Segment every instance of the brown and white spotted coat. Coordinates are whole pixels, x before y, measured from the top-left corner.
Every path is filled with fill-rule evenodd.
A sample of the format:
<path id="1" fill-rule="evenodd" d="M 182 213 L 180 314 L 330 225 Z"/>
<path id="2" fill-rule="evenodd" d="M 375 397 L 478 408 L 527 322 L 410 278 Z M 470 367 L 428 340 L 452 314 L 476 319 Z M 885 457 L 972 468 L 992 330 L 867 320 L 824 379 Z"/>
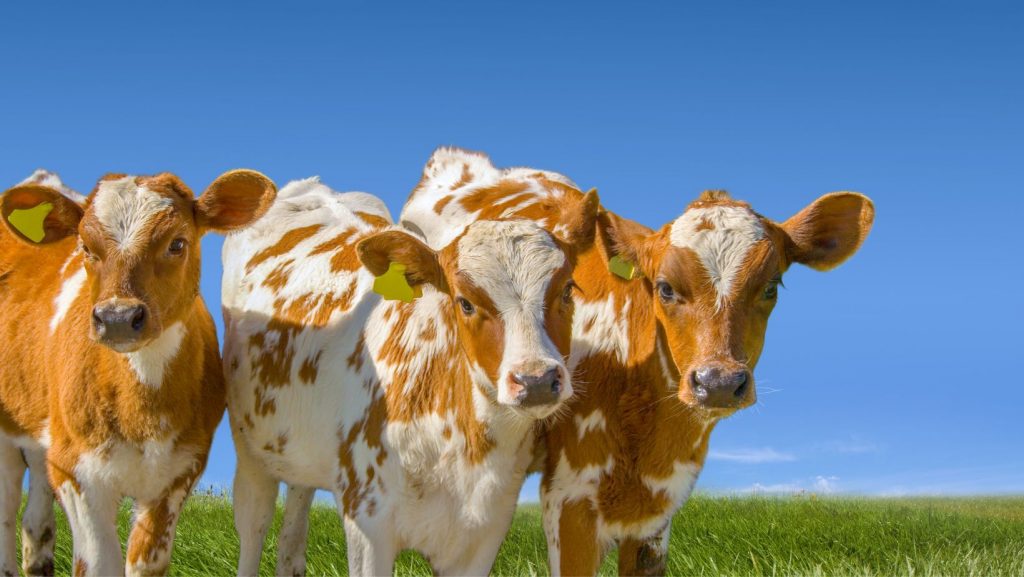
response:
<path id="1" fill-rule="evenodd" d="M 17 574 L 13 535 L 25 463 L 31 471 L 29 502 L 23 522 L 23 566 L 26 574 L 53 574 L 53 494 L 39 481 L 47 476 L 68 516 L 74 542 L 73 570 L 76 575 L 161 574 L 167 571 L 177 518 L 182 504 L 205 465 L 213 434 L 226 406 L 223 378 L 213 322 L 199 294 L 199 239 L 207 230 L 233 230 L 258 217 L 274 197 L 275 187 L 266 177 L 251 171 L 232 171 L 219 177 L 198 200 L 178 178 L 167 173 L 149 177 L 110 175 L 102 179 L 88 200 L 68 192 L 53 175 L 39 174 L 0 196 L 3 225 L 0 229 L 0 335 L 5 345 L 0 354 L 0 516 L 0 565 L 6 574 Z M 35 243 L 9 223 L 13 211 L 30 209 L 44 203 L 53 205 L 43 224 L 44 238 Z M 119 504 L 125 496 L 135 499 L 136 516 L 124 560 L 115 519 Z"/>
<path id="2" fill-rule="evenodd" d="M 597 242 L 578 256 L 576 306 L 570 367 L 578 385 L 567 416 L 550 425 L 545 434 L 541 490 L 552 574 L 594 575 L 604 554 L 616 544 L 620 547 L 619 573 L 625 575 L 665 573 L 670 520 L 691 492 L 707 453 L 709 435 L 718 420 L 756 401 L 753 375 L 783 272 L 794 262 L 827 271 L 856 252 L 874 220 L 871 201 L 857 193 L 833 193 L 822 197 L 782 224 L 773 222 L 720 191 L 710 191 L 688 206 L 682 215 L 656 232 L 607 211 L 599 215 Z M 532 218 L 552 231 L 565 224 L 561 208 L 578 203 L 582 193 L 562 175 L 528 169 L 495 170 L 485 155 L 455 149 L 437 150 L 401 216 L 403 224 L 423 231 L 431 245 L 458 234 L 466 224 L 480 218 Z M 626 281 L 608 271 L 613 255 L 637 265 L 642 277 Z"/>
<path id="3" fill-rule="evenodd" d="M 228 377 L 229 414 L 239 460 L 234 489 L 236 523 L 241 543 L 239 575 L 255 575 L 280 480 L 291 486 L 278 557 L 278 575 L 304 572 L 305 516 L 314 487 L 332 490 L 345 521 L 350 573 L 390 576 L 395 556 L 407 547 L 421 551 L 441 574 L 487 574 L 509 525 L 532 454 L 534 423 L 554 413 L 573 390 L 566 366 L 571 332 L 574 247 L 592 243 L 597 197 L 578 203 L 577 225 L 554 235 L 530 221 L 477 221 L 434 251 L 416 236 L 392 226 L 389 212 L 377 198 L 361 193 L 336 194 L 313 178 L 286 185 L 265 220 L 228 239 L 224 247 L 225 364 Z M 372 291 L 375 276 L 384 274 L 392 263 L 405 266 L 405 278 L 422 293 L 410 302 L 384 300 Z"/>

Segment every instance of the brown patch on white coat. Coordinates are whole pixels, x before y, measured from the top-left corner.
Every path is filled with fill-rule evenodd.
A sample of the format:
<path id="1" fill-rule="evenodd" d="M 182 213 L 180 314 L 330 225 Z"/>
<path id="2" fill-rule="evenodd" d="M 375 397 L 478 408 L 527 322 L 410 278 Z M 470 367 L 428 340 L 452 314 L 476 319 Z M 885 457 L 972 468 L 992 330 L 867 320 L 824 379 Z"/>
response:
<path id="1" fill-rule="evenodd" d="M 199 239 L 207 230 L 234 230 L 259 217 L 273 199 L 275 185 L 259 173 L 241 170 L 222 174 L 198 200 L 178 178 L 167 173 L 149 177 L 110 176 L 103 179 L 84 206 L 59 189 L 32 181 L 15 187 L 0 196 L 0 255 L 4 290 L 0 292 L 0 331 L 7 345 L 0 356 L 0 453 L 23 451 L 34 478 L 47 466 L 50 481 L 68 515 L 74 537 L 75 572 L 84 575 L 163 574 L 169 563 L 175 524 L 182 503 L 204 467 L 213 433 L 224 411 L 224 387 L 214 325 L 199 294 Z M 29 209 L 46 202 L 54 206 L 43 222 L 44 239 L 35 244 L 7 221 L 12 211 Z M 2 482 L 8 487 L 0 499 L 5 528 L 13 528 L 23 467 L 5 466 Z M 117 507 L 124 496 L 135 498 L 137 515 L 124 562 L 115 526 Z M 37 498 L 34 480 L 29 497 L 30 508 L 52 508 L 52 492 Z M 4 534 L 0 562 L 5 567 L 14 563 L 13 538 Z M 50 526 L 27 535 L 37 550 L 54 537 Z M 53 566 L 51 559 L 24 559 L 28 574 Z"/>
<path id="2" fill-rule="evenodd" d="M 606 211 L 599 218 L 597 243 L 580 253 L 574 278 L 579 285 L 570 368 L 578 382 L 587 383 L 570 402 L 571 415 L 554 423 L 545 434 L 542 495 L 552 574 L 593 575 L 609 547 L 620 544 L 620 575 L 657 574 L 666 567 L 667 533 L 671 518 L 686 499 L 702 467 L 711 430 L 718 420 L 756 401 L 753 375 L 782 273 L 795 261 L 823 271 L 835 267 L 855 252 L 869 232 L 874 213 L 871 201 L 857 193 L 834 193 L 821 198 L 784 223 L 771 222 L 721 191 L 709 191 L 689 206 L 683 215 L 657 232 Z M 574 205 L 582 195 L 565 177 L 527 169 L 496 170 L 482 154 L 442 148 L 403 210 L 402 222 L 429 231 L 458 230 L 482 214 L 490 218 L 532 215 L 550 229 L 560 224 L 559 207 Z M 609 272 L 609 260 L 616 254 L 638 265 L 644 277 L 627 282 Z M 449 175 L 464 172 L 463 165 L 480 178 L 450 188 Z M 468 202 L 479 211 L 451 211 Z M 523 183 L 534 195 L 522 203 Z M 444 207 L 440 216 L 426 209 L 430 206 Z M 494 208 L 515 204 L 496 216 Z M 543 181 L 559 184 L 536 188 Z"/>

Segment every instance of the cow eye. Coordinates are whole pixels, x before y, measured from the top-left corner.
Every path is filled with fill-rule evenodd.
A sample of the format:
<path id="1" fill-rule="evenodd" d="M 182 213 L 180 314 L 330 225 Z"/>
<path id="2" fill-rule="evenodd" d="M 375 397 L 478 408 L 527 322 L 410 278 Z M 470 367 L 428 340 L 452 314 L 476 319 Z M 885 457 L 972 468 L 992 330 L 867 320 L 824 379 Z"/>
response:
<path id="1" fill-rule="evenodd" d="M 457 297 L 457 301 L 463 313 L 467 315 L 467 316 L 472 315 L 475 311 L 475 306 L 466 299 L 462 297 Z"/>
<path id="2" fill-rule="evenodd" d="M 574 289 L 578 288 L 574 281 L 569 281 L 566 285 L 563 291 L 562 300 L 564 304 L 569 304 L 572 300 L 572 294 Z"/>
<path id="3" fill-rule="evenodd" d="M 656 285 L 656 289 L 661 300 L 666 303 L 671 302 L 675 300 L 675 292 L 671 285 L 667 282 L 663 281 L 659 281 Z"/>
<path id="4" fill-rule="evenodd" d="M 781 277 L 774 277 L 768 284 L 765 288 L 763 292 L 763 298 L 766 300 L 773 300 L 777 298 L 778 294 L 778 287 L 782 285 L 782 281 Z"/>
<path id="5" fill-rule="evenodd" d="M 179 238 L 171 242 L 168 248 L 168 253 L 173 256 L 179 256 L 183 254 L 186 246 L 186 240 Z"/>
<path id="6" fill-rule="evenodd" d="M 94 262 L 98 260 L 97 256 L 82 242 L 80 240 L 79 247 L 83 253 L 85 258 L 89 261 Z"/>

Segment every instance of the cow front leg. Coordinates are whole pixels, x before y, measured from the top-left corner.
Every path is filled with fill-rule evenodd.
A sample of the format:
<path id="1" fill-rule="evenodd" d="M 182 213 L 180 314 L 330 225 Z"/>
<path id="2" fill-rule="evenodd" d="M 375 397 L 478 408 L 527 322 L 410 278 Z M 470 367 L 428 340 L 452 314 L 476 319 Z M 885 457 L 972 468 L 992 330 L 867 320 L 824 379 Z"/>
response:
<path id="1" fill-rule="evenodd" d="M 349 576 L 360 577 L 389 576 L 393 574 L 394 562 L 399 549 L 394 541 L 394 532 L 375 527 L 366 527 L 362 526 L 347 516 L 343 516 L 346 539 Z M 343 510 L 341 498 L 338 494 L 339 513 Z"/>
<path id="2" fill-rule="evenodd" d="M 205 456 L 196 461 L 191 471 L 175 480 L 159 499 L 151 502 L 139 502 L 136 507 L 136 520 L 130 535 L 127 552 L 126 575 L 130 577 L 166 575 L 170 564 L 177 523 L 183 506 L 202 470 Z"/>
<path id="3" fill-rule="evenodd" d="M 54 494 L 47 478 L 45 449 L 23 451 L 30 473 L 28 498 L 22 519 L 22 568 L 26 576 L 54 576 L 54 550 L 55 540 Z"/>
<path id="4" fill-rule="evenodd" d="M 315 488 L 289 485 L 285 504 L 282 524 L 278 539 L 277 567 L 276 574 L 282 576 L 300 577 L 306 574 L 306 549 L 307 543 L 309 514 L 315 493 Z"/>
<path id="5" fill-rule="evenodd" d="M 0 575 L 14 577 L 18 575 L 16 548 L 17 514 L 21 503 L 21 489 L 25 468 L 25 463 L 20 448 L 3 438 L 0 442 Z"/>
<path id="6" fill-rule="evenodd" d="M 117 512 L 121 497 L 109 487 L 85 482 L 81 480 L 66 477 L 65 471 L 72 468 L 55 470 L 51 462 L 50 469 L 50 478 L 63 479 L 56 492 L 64 509 L 72 532 L 73 546 L 72 574 L 76 577 L 109 577 L 123 574 L 124 567 L 121 547 L 117 529 Z"/>
<path id="7" fill-rule="evenodd" d="M 544 526 L 549 555 L 549 567 L 553 576 L 591 576 L 596 575 L 603 553 L 603 546 L 598 542 L 597 527 L 597 515 L 588 499 L 566 502 L 542 497 L 544 510 Z"/>
<path id="8" fill-rule="evenodd" d="M 620 576 L 662 576 L 667 574 L 668 548 L 670 533 L 670 523 L 655 536 L 645 539 L 638 539 L 628 538 L 623 540 L 619 549 L 619 556 L 618 571 Z"/>
<path id="9" fill-rule="evenodd" d="M 239 536 L 240 550 L 238 569 L 238 576 L 254 576 L 258 574 L 265 538 L 275 512 L 275 503 L 278 492 L 278 481 L 267 473 L 260 462 L 252 456 L 244 439 L 236 435 L 235 444 L 238 461 L 234 480 L 233 503 L 236 530 Z"/>

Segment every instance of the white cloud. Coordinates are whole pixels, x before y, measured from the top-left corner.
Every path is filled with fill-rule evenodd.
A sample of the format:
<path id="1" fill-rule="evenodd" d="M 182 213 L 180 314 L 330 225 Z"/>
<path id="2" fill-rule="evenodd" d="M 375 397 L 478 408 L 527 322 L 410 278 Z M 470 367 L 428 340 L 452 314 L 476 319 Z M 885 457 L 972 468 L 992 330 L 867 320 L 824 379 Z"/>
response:
<path id="1" fill-rule="evenodd" d="M 744 448 L 724 451 L 711 449 L 708 454 L 708 459 L 714 460 L 748 464 L 753 464 L 787 462 L 797 461 L 796 456 L 790 453 L 783 453 L 769 447 L 761 448 Z"/>
<path id="2" fill-rule="evenodd" d="M 839 491 L 838 483 L 839 478 L 835 476 L 824 476 L 818 475 L 812 479 L 787 483 L 765 484 L 757 483 L 747 488 L 740 491 L 746 493 L 773 493 L 777 494 L 800 493 L 833 494 Z"/>

